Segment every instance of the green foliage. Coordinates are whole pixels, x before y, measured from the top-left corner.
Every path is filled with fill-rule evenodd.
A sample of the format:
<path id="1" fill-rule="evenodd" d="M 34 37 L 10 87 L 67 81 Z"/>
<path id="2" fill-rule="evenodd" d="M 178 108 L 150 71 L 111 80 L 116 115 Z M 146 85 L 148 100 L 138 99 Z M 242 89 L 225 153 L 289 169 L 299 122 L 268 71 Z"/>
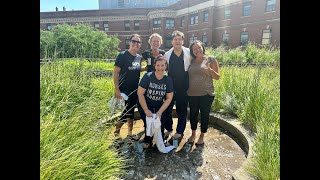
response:
<path id="1" fill-rule="evenodd" d="M 113 94 L 112 87 L 112 79 L 97 79 L 89 77 L 86 72 L 98 68 L 105 69 L 99 65 L 102 62 L 93 62 L 70 60 L 72 61 L 56 61 L 52 63 L 44 64 L 40 65 L 40 179 L 116 179 L 124 174 L 123 168 L 125 165 L 125 160 L 117 154 L 111 145 L 113 138 L 109 135 L 114 122 L 109 119 L 110 115 L 110 111 L 107 107 L 107 102 Z"/>
<path id="2" fill-rule="evenodd" d="M 251 67 L 222 66 L 220 69 L 221 76 L 219 80 L 214 82 L 215 87 L 216 97 L 212 106 L 212 110 L 223 112 L 237 116 L 242 123 L 256 135 L 253 147 L 253 151 L 254 157 L 246 168 L 249 173 L 258 179 L 265 179 L 267 180 L 280 179 L 280 71 L 278 67 L 259 67 L 261 66 Z"/>
<path id="3" fill-rule="evenodd" d="M 115 58 L 118 53 L 118 46 L 120 41 L 117 37 L 106 35 L 104 31 L 99 31 L 87 24 L 81 24 L 83 23 L 75 25 L 61 24 L 53 27 L 51 31 L 40 30 L 40 54 L 41 58 L 83 58 L 95 58 L 110 59 Z"/>
<path id="4" fill-rule="evenodd" d="M 278 65 L 279 67 L 280 61 L 280 49 L 275 47 L 269 46 L 262 46 L 255 44 L 257 43 L 250 42 L 244 47 L 238 47 L 233 49 L 229 49 L 229 48 L 223 45 L 221 45 L 215 49 L 214 50 L 211 46 L 210 48 L 206 48 L 206 54 L 215 56 L 221 64 L 228 63 L 254 63 L 259 64 L 264 63 L 262 64 Z"/>

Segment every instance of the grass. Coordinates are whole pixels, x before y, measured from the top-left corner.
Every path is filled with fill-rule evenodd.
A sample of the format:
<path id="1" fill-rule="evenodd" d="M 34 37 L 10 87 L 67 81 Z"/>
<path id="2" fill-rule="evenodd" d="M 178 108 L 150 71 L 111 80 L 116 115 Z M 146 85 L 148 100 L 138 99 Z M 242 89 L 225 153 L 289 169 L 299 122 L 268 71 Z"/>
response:
<path id="1" fill-rule="evenodd" d="M 219 81 L 214 82 L 215 86 L 216 96 L 215 100 L 212 106 L 213 111 L 221 112 L 237 116 L 240 122 L 251 130 L 255 135 L 253 150 L 254 157 L 246 168 L 246 169 L 250 174 L 258 179 L 269 180 L 280 179 L 280 70 L 276 67 L 246 67 L 224 66 L 221 69 L 221 77 Z"/>
<path id="2" fill-rule="evenodd" d="M 95 68 L 97 64 L 80 61 L 71 61 L 67 62 L 56 62 L 52 64 L 47 64 L 41 65 L 40 72 L 40 154 L 40 175 L 41 179 L 117 179 L 127 172 L 123 171 L 125 159 L 118 155 L 116 150 L 111 146 L 112 138 L 110 135 L 110 130 L 114 123 L 109 118 L 109 110 L 106 105 L 108 100 L 112 95 L 111 90 L 107 87 L 111 86 L 111 79 L 94 79 L 82 72 Z M 107 122 L 101 125 L 100 121 Z"/>

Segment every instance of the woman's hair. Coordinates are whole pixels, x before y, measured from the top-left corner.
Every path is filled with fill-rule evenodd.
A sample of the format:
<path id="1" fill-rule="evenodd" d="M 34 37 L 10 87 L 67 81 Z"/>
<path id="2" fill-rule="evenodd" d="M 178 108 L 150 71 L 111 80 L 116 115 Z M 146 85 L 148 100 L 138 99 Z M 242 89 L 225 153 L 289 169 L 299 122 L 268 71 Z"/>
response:
<path id="1" fill-rule="evenodd" d="M 157 56 L 156 57 L 154 61 L 154 67 L 156 64 L 156 62 L 160 61 L 165 60 L 165 64 L 167 64 L 167 62 L 162 54 L 160 54 Z"/>
<path id="2" fill-rule="evenodd" d="M 131 41 L 133 37 L 137 36 L 138 37 L 140 38 L 140 35 L 138 34 L 132 34 L 129 40 Z"/>
<path id="3" fill-rule="evenodd" d="M 160 38 L 160 44 L 164 43 L 163 42 L 162 37 L 161 35 L 157 33 L 152 33 L 154 34 L 150 35 L 148 42 L 150 45 L 153 37 L 157 37 Z"/>
<path id="4" fill-rule="evenodd" d="M 202 47 L 204 56 L 205 54 L 205 47 L 203 43 L 199 40 L 195 40 L 192 44 L 191 43 L 189 47 L 190 51 L 190 55 L 194 58 L 196 58 L 196 57 L 193 52 L 192 46 L 195 44 L 199 43 Z"/>
<path id="5" fill-rule="evenodd" d="M 172 36 L 171 34 L 172 38 L 173 38 L 177 36 L 183 37 L 181 38 L 184 39 L 184 33 L 180 32 L 182 31 L 175 30 L 174 32 L 173 30 Z"/>

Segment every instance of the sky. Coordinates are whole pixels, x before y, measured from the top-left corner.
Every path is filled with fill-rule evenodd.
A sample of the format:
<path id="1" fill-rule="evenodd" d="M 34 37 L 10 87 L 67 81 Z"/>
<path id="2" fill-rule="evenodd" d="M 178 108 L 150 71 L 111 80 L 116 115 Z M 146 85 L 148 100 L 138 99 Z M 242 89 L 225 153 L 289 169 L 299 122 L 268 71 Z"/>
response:
<path id="1" fill-rule="evenodd" d="M 58 10 L 61 11 L 63 10 L 63 7 L 65 7 L 67 11 L 70 10 L 86 10 L 99 9 L 98 0 L 40 0 L 40 12 L 56 11 L 55 10 L 55 8 L 58 7 Z"/>

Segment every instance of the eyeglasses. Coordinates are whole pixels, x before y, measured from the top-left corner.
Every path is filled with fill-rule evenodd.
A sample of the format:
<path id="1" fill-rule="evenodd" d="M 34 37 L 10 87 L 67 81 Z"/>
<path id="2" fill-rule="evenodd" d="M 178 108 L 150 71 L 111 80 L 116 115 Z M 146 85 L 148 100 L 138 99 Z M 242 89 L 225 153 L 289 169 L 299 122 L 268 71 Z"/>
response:
<path id="1" fill-rule="evenodd" d="M 131 40 L 132 43 L 137 44 L 141 44 L 143 42 L 135 40 Z"/>

